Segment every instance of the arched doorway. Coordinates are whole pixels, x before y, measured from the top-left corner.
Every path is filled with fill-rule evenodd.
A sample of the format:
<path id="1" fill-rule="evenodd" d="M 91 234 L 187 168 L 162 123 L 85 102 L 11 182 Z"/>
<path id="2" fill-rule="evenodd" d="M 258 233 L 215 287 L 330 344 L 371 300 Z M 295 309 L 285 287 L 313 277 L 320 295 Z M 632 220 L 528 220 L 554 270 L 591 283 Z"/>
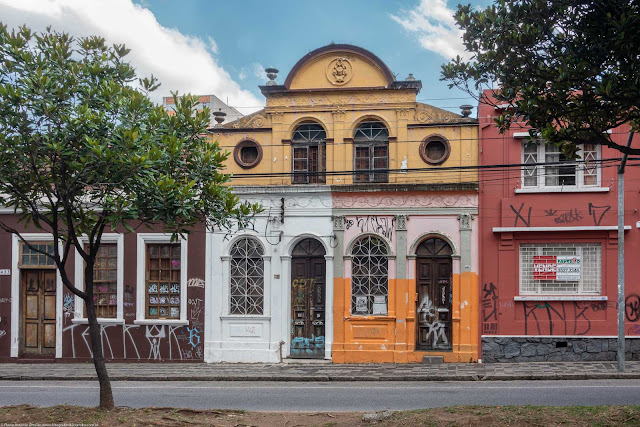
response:
<path id="1" fill-rule="evenodd" d="M 324 358 L 325 352 L 325 298 L 326 294 L 325 271 L 325 249 L 321 242 L 312 238 L 307 238 L 299 242 L 292 251 L 291 272 L 291 310 L 292 316 L 290 358 Z"/>
<path id="2" fill-rule="evenodd" d="M 418 297 L 418 303 L 416 309 L 416 350 L 450 350 L 452 346 L 451 330 L 452 270 L 452 248 L 446 241 L 433 237 L 424 240 L 416 249 L 416 282 Z"/>

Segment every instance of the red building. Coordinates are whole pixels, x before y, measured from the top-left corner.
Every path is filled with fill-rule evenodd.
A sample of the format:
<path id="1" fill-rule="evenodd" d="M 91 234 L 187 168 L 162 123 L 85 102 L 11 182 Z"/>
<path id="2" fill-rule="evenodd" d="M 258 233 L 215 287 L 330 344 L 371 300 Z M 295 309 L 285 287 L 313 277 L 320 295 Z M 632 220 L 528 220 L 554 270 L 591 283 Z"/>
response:
<path id="1" fill-rule="evenodd" d="M 479 177 L 480 211 L 481 342 L 483 362 L 537 361 L 616 360 L 617 312 L 617 161 L 606 162 L 602 160 L 622 157 L 617 150 L 586 143 L 580 149 L 581 162 L 567 160 L 557 147 L 527 140 L 528 128 L 514 125 L 505 135 L 498 132 L 494 120 L 505 108 L 481 104 L 479 108 L 479 165 L 520 164 L 525 166 L 481 170 Z M 640 169 L 636 161 L 627 165 L 625 176 L 625 254 L 626 278 L 625 323 L 627 359 L 640 360 L 640 284 L 636 279 L 640 274 L 640 212 Z M 613 130 L 611 137 L 617 144 L 626 145 L 628 126 Z M 536 163 L 565 162 L 561 164 L 541 165 Z M 640 144 L 636 137 L 633 146 Z"/>

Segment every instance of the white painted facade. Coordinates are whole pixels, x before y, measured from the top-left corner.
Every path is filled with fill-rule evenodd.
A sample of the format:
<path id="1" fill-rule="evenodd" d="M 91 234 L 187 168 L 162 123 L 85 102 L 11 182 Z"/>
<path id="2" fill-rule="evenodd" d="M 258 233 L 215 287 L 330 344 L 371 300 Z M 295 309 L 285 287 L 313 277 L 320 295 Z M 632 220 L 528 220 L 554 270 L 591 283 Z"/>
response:
<path id="1" fill-rule="evenodd" d="M 328 186 L 309 186 L 304 188 L 266 187 L 235 187 L 235 193 L 243 200 L 260 203 L 265 210 L 256 217 L 251 229 L 240 230 L 208 232 L 206 243 L 205 302 L 205 337 L 204 358 L 206 362 L 276 363 L 289 356 L 292 326 L 291 299 L 291 253 L 298 242 L 306 238 L 315 238 L 324 245 L 326 264 L 325 359 L 331 360 L 331 348 L 333 339 L 333 249 L 336 243 L 333 232 L 331 192 Z M 233 243 L 244 236 L 252 236 L 260 242 L 264 250 L 264 307 L 262 315 L 230 315 L 230 251 Z"/>

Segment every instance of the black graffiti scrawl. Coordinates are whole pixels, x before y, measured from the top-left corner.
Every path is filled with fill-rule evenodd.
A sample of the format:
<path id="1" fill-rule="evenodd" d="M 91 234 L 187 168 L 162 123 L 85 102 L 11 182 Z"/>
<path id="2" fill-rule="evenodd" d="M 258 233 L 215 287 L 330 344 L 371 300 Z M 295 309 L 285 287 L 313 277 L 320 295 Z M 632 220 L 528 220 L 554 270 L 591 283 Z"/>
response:
<path id="1" fill-rule="evenodd" d="M 483 334 L 496 334 L 498 330 L 498 298 L 497 288 L 492 281 L 483 285 L 482 305 L 483 325 Z"/>
<path id="2" fill-rule="evenodd" d="M 588 206 L 588 210 L 590 215 L 592 216 L 593 220 L 595 226 L 600 226 L 601 223 L 605 215 L 612 207 L 608 205 L 600 206 L 595 206 L 590 202 Z"/>
<path id="3" fill-rule="evenodd" d="M 530 222 L 532 207 L 525 208 L 524 201 L 517 210 L 513 205 L 510 205 L 511 210 L 515 213 L 514 227 L 517 227 L 520 220 L 526 228 L 530 226 Z M 526 219 L 525 217 L 526 214 Z"/>
<path id="4" fill-rule="evenodd" d="M 627 321 L 632 322 L 637 322 L 640 318 L 640 297 L 636 294 L 632 294 L 627 296 L 625 300 L 625 313 Z"/>

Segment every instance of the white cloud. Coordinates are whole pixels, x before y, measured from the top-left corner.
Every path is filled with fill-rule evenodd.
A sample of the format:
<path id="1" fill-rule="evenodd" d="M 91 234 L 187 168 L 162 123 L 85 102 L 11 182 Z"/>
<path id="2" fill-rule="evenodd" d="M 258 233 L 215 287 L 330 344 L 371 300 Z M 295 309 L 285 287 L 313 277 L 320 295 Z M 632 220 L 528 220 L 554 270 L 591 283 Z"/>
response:
<path id="1" fill-rule="evenodd" d="M 261 80 L 265 80 L 267 79 L 265 69 L 262 65 L 258 63 L 254 63 L 253 66 L 253 70 L 255 77 Z"/>
<path id="2" fill-rule="evenodd" d="M 181 34 L 178 30 L 161 26 L 151 11 L 128 0 L 0 0 L 0 21 L 12 28 L 25 24 L 35 30 L 42 30 L 49 24 L 55 30 L 67 32 L 75 36 L 101 35 L 110 43 L 124 43 L 132 52 L 126 57 L 136 69 L 139 76 L 155 75 L 163 85 L 151 95 L 155 102 L 161 102 L 161 98 L 176 90 L 181 93 L 214 94 L 221 99 L 228 99 L 231 106 L 250 106 L 255 108 L 241 109 L 245 114 L 258 110 L 263 103 L 250 92 L 241 88 L 238 84 L 218 63 L 211 53 L 218 53 L 218 47 L 213 38 L 206 40 Z"/>
<path id="3" fill-rule="evenodd" d="M 398 23 L 406 30 L 416 36 L 422 47 L 426 49 L 434 52 L 448 59 L 455 58 L 457 54 L 464 58 L 469 58 L 469 53 L 465 51 L 462 41 L 462 31 L 456 25 L 454 17 L 454 10 L 447 7 L 447 0 L 420 0 L 420 4 L 414 10 L 403 10 L 396 15 L 391 14 L 391 19 Z"/>
<path id="4" fill-rule="evenodd" d="M 241 80 L 245 80 L 247 77 L 247 73 L 245 68 L 243 67 L 242 67 L 238 75 L 238 78 Z"/>
<path id="5" fill-rule="evenodd" d="M 219 53 L 219 49 L 217 44 L 215 40 L 210 36 L 208 37 L 209 47 L 210 51 L 214 54 L 218 54 Z"/>

